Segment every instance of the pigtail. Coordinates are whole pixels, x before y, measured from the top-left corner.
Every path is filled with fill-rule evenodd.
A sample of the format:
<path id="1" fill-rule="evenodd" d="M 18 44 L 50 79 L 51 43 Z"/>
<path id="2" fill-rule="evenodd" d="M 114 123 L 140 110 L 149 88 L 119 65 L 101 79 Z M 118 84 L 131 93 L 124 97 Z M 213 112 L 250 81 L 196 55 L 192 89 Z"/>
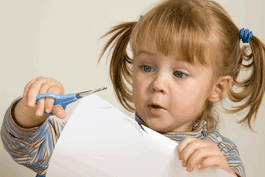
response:
<path id="1" fill-rule="evenodd" d="M 230 113 L 235 113 L 240 111 L 250 106 L 250 109 L 248 113 L 245 118 L 237 123 L 248 123 L 249 128 L 255 133 L 251 126 L 251 119 L 254 114 L 254 122 L 256 119 L 257 113 L 263 99 L 264 94 L 265 80 L 265 46 L 257 37 L 253 36 L 249 43 L 251 47 L 252 53 L 249 55 L 247 55 L 247 51 L 248 47 L 246 46 L 243 47 L 241 52 L 239 61 L 242 67 L 249 68 L 253 66 L 253 71 L 250 77 L 243 81 L 242 82 L 236 81 L 239 71 L 234 77 L 234 84 L 239 87 L 244 88 L 243 92 L 237 93 L 232 90 L 227 93 L 230 99 L 235 102 L 239 102 L 249 97 L 243 105 L 236 107 L 238 109 L 230 110 L 224 109 Z M 249 61 L 253 57 L 253 61 L 249 64 L 245 64 L 242 63 L 243 59 Z"/>
<path id="2" fill-rule="evenodd" d="M 136 22 L 125 22 L 111 28 L 111 30 L 101 37 L 100 38 L 100 39 L 105 37 L 112 33 L 116 32 L 108 41 L 105 45 L 100 55 L 98 62 L 99 64 L 99 62 L 109 46 L 110 46 L 112 42 L 113 44 L 110 49 L 110 50 L 114 48 L 111 58 L 110 68 L 109 72 L 115 93 L 115 95 L 126 110 L 133 112 L 135 109 L 128 102 L 128 101 L 132 103 L 133 103 L 133 100 L 132 91 L 128 89 L 125 84 L 123 77 L 124 77 L 129 84 L 132 85 L 132 81 L 130 79 L 132 78 L 132 74 L 130 73 L 130 69 L 127 64 L 131 64 L 134 62 L 129 57 L 127 54 L 126 49 L 128 44 L 130 40 L 130 36 L 132 32 L 133 27 L 135 26 Z"/>

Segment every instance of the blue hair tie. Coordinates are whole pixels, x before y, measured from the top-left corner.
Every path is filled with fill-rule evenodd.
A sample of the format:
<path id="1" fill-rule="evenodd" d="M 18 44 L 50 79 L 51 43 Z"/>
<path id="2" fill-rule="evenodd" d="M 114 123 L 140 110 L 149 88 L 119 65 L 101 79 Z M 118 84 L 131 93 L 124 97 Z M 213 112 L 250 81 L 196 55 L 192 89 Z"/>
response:
<path id="1" fill-rule="evenodd" d="M 140 15 L 140 17 L 138 21 L 144 16 L 142 15 Z"/>
<path id="2" fill-rule="evenodd" d="M 244 30 L 246 29 L 242 28 L 240 31 L 240 39 L 242 39 L 243 43 L 249 43 L 250 40 L 253 36 L 252 30 L 251 32 L 249 29 Z"/>

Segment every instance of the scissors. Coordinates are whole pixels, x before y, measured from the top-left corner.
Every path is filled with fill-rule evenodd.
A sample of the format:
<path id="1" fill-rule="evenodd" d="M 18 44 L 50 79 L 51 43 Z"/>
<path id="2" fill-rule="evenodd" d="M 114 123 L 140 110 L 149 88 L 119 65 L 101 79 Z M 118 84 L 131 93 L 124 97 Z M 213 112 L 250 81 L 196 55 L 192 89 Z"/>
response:
<path id="1" fill-rule="evenodd" d="M 64 95 L 58 95 L 53 93 L 49 93 L 41 94 L 37 96 L 36 97 L 36 103 L 34 104 L 37 104 L 37 100 L 44 97 L 50 97 L 55 99 L 54 105 L 60 105 L 65 109 L 67 105 L 78 100 L 79 99 L 92 94 L 96 92 L 101 91 L 107 89 L 107 87 L 102 87 L 104 88 L 101 88 L 93 90 L 89 90 L 84 92 L 68 94 Z M 50 116 L 54 116 L 54 114 L 52 113 L 46 113 L 45 111 L 45 114 Z"/>

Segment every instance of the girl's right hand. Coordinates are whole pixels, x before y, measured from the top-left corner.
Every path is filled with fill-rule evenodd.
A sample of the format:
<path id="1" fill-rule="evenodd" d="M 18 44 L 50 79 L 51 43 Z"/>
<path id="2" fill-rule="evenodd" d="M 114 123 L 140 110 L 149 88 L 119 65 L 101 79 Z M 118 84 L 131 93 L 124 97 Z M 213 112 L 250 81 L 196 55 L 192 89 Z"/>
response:
<path id="1" fill-rule="evenodd" d="M 66 113 L 64 109 L 61 105 L 54 105 L 55 100 L 53 98 L 47 97 L 38 99 L 37 104 L 38 105 L 35 104 L 36 100 L 36 96 L 40 94 L 51 93 L 62 95 L 64 94 L 64 89 L 63 85 L 59 82 L 52 78 L 44 77 L 33 78 L 24 88 L 23 99 L 24 106 L 29 108 L 36 109 L 36 111 L 35 116 L 39 117 L 43 115 L 45 110 L 46 113 L 52 113 L 59 118 L 62 119 L 66 117 Z"/>

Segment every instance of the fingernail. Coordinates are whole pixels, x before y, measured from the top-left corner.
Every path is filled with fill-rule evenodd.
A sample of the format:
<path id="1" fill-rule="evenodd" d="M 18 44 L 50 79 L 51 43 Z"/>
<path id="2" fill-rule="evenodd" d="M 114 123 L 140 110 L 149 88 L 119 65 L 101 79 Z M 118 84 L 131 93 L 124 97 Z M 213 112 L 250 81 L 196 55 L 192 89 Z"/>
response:
<path id="1" fill-rule="evenodd" d="M 39 115 L 41 114 L 39 110 L 36 114 L 36 116 L 41 116 Z"/>
<path id="2" fill-rule="evenodd" d="M 47 113 L 49 113 L 49 109 L 46 108 L 45 111 Z"/>
<path id="3" fill-rule="evenodd" d="M 182 161 L 182 166 L 185 167 L 185 165 L 186 165 L 184 161 Z"/>
<path id="4" fill-rule="evenodd" d="M 198 169 L 201 169 L 202 166 L 200 165 L 198 165 Z"/>
<path id="5" fill-rule="evenodd" d="M 185 169 L 189 172 L 191 172 L 191 168 L 189 166 Z"/>

